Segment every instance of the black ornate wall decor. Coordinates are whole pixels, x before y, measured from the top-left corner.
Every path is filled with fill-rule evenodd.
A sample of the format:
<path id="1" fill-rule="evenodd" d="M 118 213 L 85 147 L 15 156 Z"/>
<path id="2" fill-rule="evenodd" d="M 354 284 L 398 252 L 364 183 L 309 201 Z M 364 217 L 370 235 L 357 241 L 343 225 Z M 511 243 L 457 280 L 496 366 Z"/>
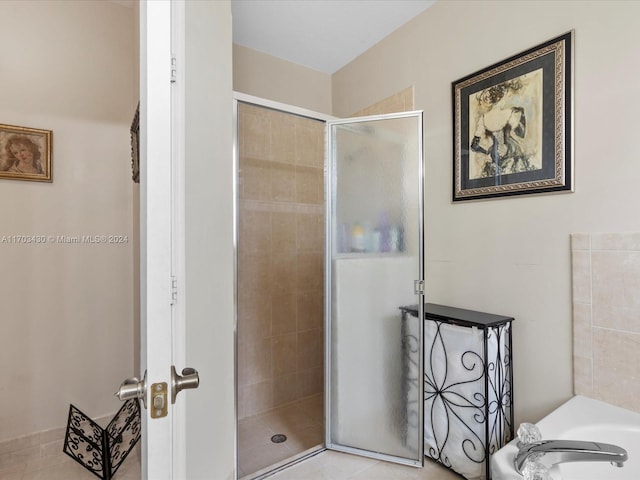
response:
<path id="1" fill-rule="evenodd" d="M 140 183 L 139 175 L 140 173 L 140 144 L 139 140 L 140 134 L 139 132 L 140 128 L 139 122 L 140 112 L 140 103 L 138 103 L 130 129 L 131 141 L 131 155 L 132 177 L 133 183 Z"/>
<path id="2" fill-rule="evenodd" d="M 70 405 L 68 420 L 63 451 L 95 475 L 104 480 L 110 480 L 140 439 L 141 429 L 140 407 L 137 399 L 129 399 L 121 408 L 105 429 L 103 428 L 74 406 Z"/>

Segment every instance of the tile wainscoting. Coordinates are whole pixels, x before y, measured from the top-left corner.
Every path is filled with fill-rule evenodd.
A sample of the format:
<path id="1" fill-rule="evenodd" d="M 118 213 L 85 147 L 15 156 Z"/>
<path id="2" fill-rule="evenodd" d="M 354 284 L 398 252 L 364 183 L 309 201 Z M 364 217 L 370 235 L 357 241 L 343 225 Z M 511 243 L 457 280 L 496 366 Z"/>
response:
<path id="1" fill-rule="evenodd" d="M 640 372 L 637 367 L 640 363 L 640 233 L 576 233 L 571 235 L 573 293 L 573 329 L 574 393 L 597 399 L 635 411 L 640 411 Z"/>

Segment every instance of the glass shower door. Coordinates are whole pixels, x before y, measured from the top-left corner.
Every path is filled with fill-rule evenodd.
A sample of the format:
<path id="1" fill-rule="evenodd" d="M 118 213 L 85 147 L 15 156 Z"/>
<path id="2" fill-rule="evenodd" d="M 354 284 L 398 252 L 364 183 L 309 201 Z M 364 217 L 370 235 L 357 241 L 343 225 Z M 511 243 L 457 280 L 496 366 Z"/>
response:
<path id="1" fill-rule="evenodd" d="M 423 466 L 423 422 L 422 353 L 423 283 L 423 181 L 422 112 L 409 112 L 327 122 L 327 236 L 325 300 L 326 304 L 326 444 L 328 448 L 416 466 Z M 402 318 L 400 307 L 418 304 L 419 317 Z"/>

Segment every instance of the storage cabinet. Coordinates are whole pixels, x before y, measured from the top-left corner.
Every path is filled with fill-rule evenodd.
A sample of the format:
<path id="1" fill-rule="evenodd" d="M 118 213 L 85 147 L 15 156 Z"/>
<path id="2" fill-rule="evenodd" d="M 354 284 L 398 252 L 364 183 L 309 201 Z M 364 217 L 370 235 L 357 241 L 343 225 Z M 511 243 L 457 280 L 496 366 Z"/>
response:
<path id="1" fill-rule="evenodd" d="M 438 462 L 470 480 L 490 480 L 489 460 L 491 455 L 511 440 L 514 436 L 512 381 L 512 327 L 513 318 L 435 304 L 426 303 L 424 307 L 424 436 L 425 456 Z M 407 325 L 411 317 L 418 318 L 418 305 L 401 307 L 405 350 L 412 349 L 412 342 Z M 416 370 L 406 366 L 404 375 L 410 375 Z M 415 383 L 408 378 L 404 383 L 408 388 Z M 410 411 L 406 413 L 411 419 L 414 413 Z"/>

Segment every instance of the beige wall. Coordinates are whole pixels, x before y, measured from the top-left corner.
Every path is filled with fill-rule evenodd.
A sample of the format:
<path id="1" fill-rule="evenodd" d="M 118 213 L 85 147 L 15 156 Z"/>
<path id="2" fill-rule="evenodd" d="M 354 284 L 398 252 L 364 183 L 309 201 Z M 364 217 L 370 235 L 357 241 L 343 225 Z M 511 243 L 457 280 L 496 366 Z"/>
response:
<path id="1" fill-rule="evenodd" d="M 135 109 L 134 90 L 134 10 L 112 2 L 38 2 L 0 1 L 2 59 L 0 123 L 53 130 L 53 184 L 0 180 L 0 198 L 4 207 L 0 216 L 0 237 L 6 235 L 125 235 L 128 241 L 117 244 L 61 244 L 50 238 L 46 244 L 0 244 L 2 327 L 0 338 L 0 364 L 4 373 L 0 393 L 0 441 L 66 424 L 70 402 L 93 417 L 113 412 L 121 405 L 112 395 L 122 380 L 133 373 L 132 188 L 131 184 L 129 126 Z"/>
<path id="2" fill-rule="evenodd" d="M 235 91 L 291 105 L 330 115 L 332 106 L 331 93 L 331 75 L 316 71 L 249 48 L 233 44 L 233 87 Z"/>
<path id="3" fill-rule="evenodd" d="M 640 33 L 635 24 L 640 15 L 640 2 L 598 1 L 512 2 L 507 9 L 503 1 L 440 1 L 333 76 L 333 115 L 348 115 L 409 85 L 414 85 L 416 108 L 425 110 L 425 205 L 427 297 L 429 301 L 514 316 L 515 422 L 535 421 L 572 395 L 572 317 L 569 233 L 576 231 L 637 231 L 637 217 L 634 208 L 640 201 L 637 184 L 640 171 L 635 140 L 640 122 L 633 96 L 640 71 Z M 575 161 L 576 193 L 509 198 L 452 205 L 452 127 L 451 82 L 570 30 L 575 28 Z"/>

